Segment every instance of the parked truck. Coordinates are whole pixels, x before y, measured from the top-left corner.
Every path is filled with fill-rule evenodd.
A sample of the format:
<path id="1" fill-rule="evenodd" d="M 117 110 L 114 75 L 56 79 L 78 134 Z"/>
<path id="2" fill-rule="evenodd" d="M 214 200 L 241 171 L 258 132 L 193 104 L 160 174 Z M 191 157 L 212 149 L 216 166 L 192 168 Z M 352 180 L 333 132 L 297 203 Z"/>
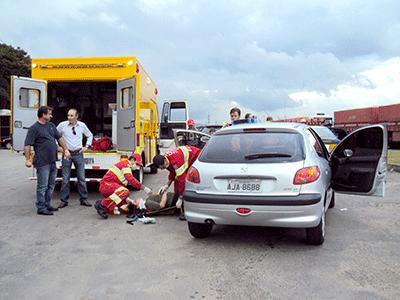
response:
<path id="1" fill-rule="evenodd" d="M 388 134 L 388 143 L 390 148 L 400 148 L 400 104 L 394 104 L 392 105 L 378 106 L 338 111 L 334 112 L 334 126 L 338 128 L 342 128 L 350 132 L 361 127 L 373 124 L 384 124 L 387 126 Z"/>
<path id="2" fill-rule="evenodd" d="M 36 113 L 39 106 L 46 105 L 53 107 L 53 123 L 57 124 L 67 119 L 67 112 L 69 108 L 76 108 L 80 112 L 81 118 L 92 132 L 95 138 L 109 137 L 112 141 L 112 146 L 106 150 L 85 152 L 86 181 L 100 181 L 105 172 L 123 155 L 134 151 L 141 154 L 144 166 L 155 173 L 157 169 L 151 168 L 152 159 L 157 153 L 157 141 L 159 133 L 158 122 L 158 114 L 156 98 L 158 91 L 153 81 L 136 58 L 132 56 L 122 57 L 59 58 L 42 58 L 32 59 L 32 78 L 27 78 L 12 76 L 11 80 L 12 138 L 14 151 L 23 151 L 25 137 L 28 129 L 37 119 Z M 138 180 L 143 181 L 143 167 L 134 174 Z M 57 162 L 57 166 L 59 170 L 57 180 L 61 180 L 61 163 Z M 71 180 L 76 180 L 74 170 L 72 170 Z"/>

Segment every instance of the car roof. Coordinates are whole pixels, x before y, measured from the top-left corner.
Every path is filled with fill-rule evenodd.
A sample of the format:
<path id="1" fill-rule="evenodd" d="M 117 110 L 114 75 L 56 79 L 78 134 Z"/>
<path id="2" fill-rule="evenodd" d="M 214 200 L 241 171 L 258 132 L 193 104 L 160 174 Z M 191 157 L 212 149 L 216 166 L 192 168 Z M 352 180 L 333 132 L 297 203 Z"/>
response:
<path id="1" fill-rule="evenodd" d="M 243 129 L 260 128 L 270 129 L 274 130 L 275 129 L 279 130 L 280 129 L 285 130 L 296 131 L 300 132 L 304 129 L 310 127 L 306 124 L 299 123 L 281 122 L 268 122 L 264 123 L 247 123 L 234 125 L 220 129 L 214 134 L 223 134 L 225 133 L 242 131 Z"/>

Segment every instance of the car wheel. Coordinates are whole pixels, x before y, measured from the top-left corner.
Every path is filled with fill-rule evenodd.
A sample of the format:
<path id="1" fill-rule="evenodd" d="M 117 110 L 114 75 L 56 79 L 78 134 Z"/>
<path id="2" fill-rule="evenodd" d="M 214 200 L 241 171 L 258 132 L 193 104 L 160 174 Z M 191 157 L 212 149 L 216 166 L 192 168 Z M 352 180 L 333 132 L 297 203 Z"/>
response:
<path id="1" fill-rule="evenodd" d="M 315 227 L 311 228 L 307 228 L 306 231 L 307 242 L 310 244 L 315 245 L 319 245 L 323 244 L 325 236 L 325 212 L 323 212 L 321 218 L 320 223 Z"/>
<path id="2" fill-rule="evenodd" d="M 143 181 L 143 176 L 144 174 L 143 167 L 140 167 L 140 169 L 136 170 L 133 171 L 133 175 L 142 185 Z"/>
<path id="3" fill-rule="evenodd" d="M 211 232 L 213 226 L 212 224 L 200 223 L 196 223 L 188 222 L 188 228 L 192 236 L 196 238 L 205 238 L 209 236 Z"/>
<path id="4" fill-rule="evenodd" d="M 328 208 L 331 209 L 329 208 L 334 208 L 335 206 L 335 194 L 332 190 L 332 194 L 331 201 Z"/>

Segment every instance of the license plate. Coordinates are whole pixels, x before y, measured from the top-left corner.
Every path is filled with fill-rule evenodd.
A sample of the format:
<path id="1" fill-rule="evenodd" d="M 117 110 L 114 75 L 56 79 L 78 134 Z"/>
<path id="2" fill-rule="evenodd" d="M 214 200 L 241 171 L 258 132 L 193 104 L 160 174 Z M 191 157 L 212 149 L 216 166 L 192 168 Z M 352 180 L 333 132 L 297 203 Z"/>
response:
<path id="1" fill-rule="evenodd" d="M 89 165 L 90 164 L 94 164 L 94 158 L 84 158 L 84 160 L 85 164 Z"/>
<path id="2" fill-rule="evenodd" d="M 229 192 L 250 193 L 260 193 L 261 191 L 261 181 L 259 180 L 229 180 L 227 184 L 227 191 Z"/>

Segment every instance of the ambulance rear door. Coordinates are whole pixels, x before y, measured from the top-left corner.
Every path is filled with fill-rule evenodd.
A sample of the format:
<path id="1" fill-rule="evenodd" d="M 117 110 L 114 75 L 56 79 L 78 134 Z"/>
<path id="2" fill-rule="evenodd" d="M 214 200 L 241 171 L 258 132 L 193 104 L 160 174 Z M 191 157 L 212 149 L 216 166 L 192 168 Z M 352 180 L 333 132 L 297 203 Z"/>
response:
<path id="1" fill-rule="evenodd" d="M 131 78 L 123 79 L 117 81 L 117 146 L 118 150 L 123 151 L 135 151 L 136 131 L 135 125 L 136 107 L 136 81 L 135 77 Z"/>
<path id="2" fill-rule="evenodd" d="M 29 127 L 37 121 L 37 111 L 40 106 L 46 105 L 47 101 L 46 88 L 47 90 L 47 82 L 42 80 L 37 80 L 29 78 L 14 76 L 11 77 L 12 91 L 12 146 L 14 151 L 23 151 L 26 135 Z"/>

